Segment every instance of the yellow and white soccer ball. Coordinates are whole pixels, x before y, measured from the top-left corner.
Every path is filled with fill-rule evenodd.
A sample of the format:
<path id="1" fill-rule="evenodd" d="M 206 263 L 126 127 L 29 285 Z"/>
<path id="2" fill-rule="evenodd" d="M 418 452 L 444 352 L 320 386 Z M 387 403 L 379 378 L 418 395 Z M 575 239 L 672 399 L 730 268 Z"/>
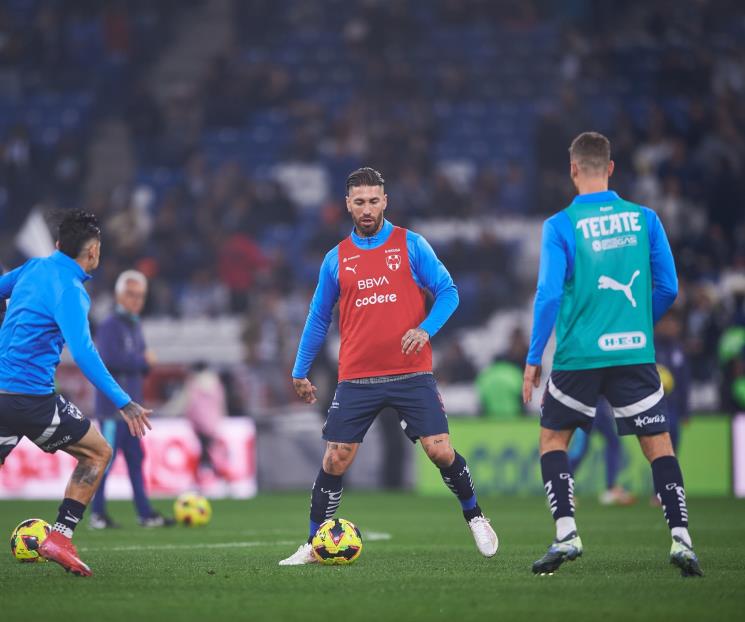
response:
<path id="1" fill-rule="evenodd" d="M 44 520 L 35 518 L 31 518 L 23 521 L 15 528 L 11 536 L 10 543 L 12 555 L 19 561 L 27 563 L 40 562 L 46 562 L 47 560 L 39 555 L 38 549 L 51 531 L 51 526 Z"/>
<path id="2" fill-rule="evenodd" d="M 661 383 L 665 394 L 670 394 L 674 390 L 675 386 L 675 379 L 670 369 L 664 365 L 658 363 L 657 368 L 660 378 Z"/>
<path id="3" fill-rule="evenodd" d="M 320 563 L 328 565 L 353 563 L 361 554 L 362 546 L 362 539 L 359 529 L 350 521 L 340 518 L 327 520 L 320 525 L 312 540 L 311 545 L 315 556 Z"/>
<path id="4" fill-rule="evenodd" d="M 208 524 L 211 518 L 212 512 L 211 506 L 208 500 L 203 496 L 194 492 L 187 492 L 180 495 L 174 502 L 174 515 L 177 522 L 186 526 L 200 526 Z"/>

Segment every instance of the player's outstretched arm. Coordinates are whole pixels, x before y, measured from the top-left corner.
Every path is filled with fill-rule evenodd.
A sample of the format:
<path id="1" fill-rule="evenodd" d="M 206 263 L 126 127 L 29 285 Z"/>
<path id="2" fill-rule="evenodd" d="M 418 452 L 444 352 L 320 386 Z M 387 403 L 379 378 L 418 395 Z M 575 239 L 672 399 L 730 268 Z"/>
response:
<path id="1" fill-rule="evenodd" d="M 332 249 L 326 256 L 320 268 L 318 284 L 311 302 L 303 332 L 299 344 L 295 362 L 292 372 L 293 382 L 298 379 L 306 379 L 315 358 L 322 346 L 327 334 L 332 318 L 332 312 L 340 293 L 338 278 L 338 258 L 336 249 Z"/>
<path id="2" fill-rule="evenodd" d="M 103 362 L 92 341 L 87 316 L 90 306 L 89 300 L 83 290 L 73 287 L 66 290 L 62 295 L 54 312 L 55 319 L 70 350 L 71 355 L 87 379 L 107 396 L 116 407 L 121 408 L 131 401 L 130 397 L 113 378 Z"/>
<path id="3" fill-rule="evenodd" d="M 434 301 L 429 313 L 419 327 L 427 333 L 429 339 L 436 334 L 456 310 L 459 304 L 459 297 L 457 287 L 448 271 L 436 255 L 433 249 L 423 236 L 407 231 L 407 246 L 409 253 L 412 270 L 419 284 L 433 294 Z"/>
<path id="4" fill-rule="evenodd" d="M 141 438 L 146 434 L 146 429 L 153 429 L 148 417 L 154 412 L 150 409 L 146 409 L 134 401 L 131 401 L 119 410 L 127 425 L 131 435 L 136 437 Z"/>
<path id="5" fill-rule="evenodd" d="M 306 378 L 293 378 L 293 385 L 297 394 L 305 403 L 312 404 L 316 403 L 317 399 L 316 394 L 317 388 Z"/>

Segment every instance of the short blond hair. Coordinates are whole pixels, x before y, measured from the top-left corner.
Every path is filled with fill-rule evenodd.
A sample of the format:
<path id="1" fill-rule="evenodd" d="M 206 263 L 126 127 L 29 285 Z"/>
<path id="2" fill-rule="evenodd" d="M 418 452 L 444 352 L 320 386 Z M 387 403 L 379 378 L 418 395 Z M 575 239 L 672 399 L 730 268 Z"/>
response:
<path id="1" fill-rule="evenodd" d="M 584 172 L 590 174 L 596 174 L 606 172 L 611 158 L 611 147 L 608 138 L 597 132 L 591 131 L 582 133 L 573 140 L 569 149 L 570 157 L 570 161 L 576 163 L 579 168 Z"/>

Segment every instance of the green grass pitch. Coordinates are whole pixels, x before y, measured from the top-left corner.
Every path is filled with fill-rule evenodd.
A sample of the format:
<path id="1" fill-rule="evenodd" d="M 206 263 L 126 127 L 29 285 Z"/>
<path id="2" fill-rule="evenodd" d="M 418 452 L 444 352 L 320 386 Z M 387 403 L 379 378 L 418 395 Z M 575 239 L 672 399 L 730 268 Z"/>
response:
<path id="1" fill-rule="evenodd" d="M 110 512 L 125 525 L 122 529 L 95 533 L 83 525 L 76 532 L 76 544 L 95 573 L 91 579 L 71 577 L 55 564 L 20 564 L 11 557 L 8 544 L 0 558 L 0 619 L 7 621 L 35 619 L 148 621 L 153 620 L 377 620 L 506 620 L 523 619 L 604 620 L 741 620 L 745 601 L 745 501 L 730 499 L 690 499 L 691 532 L 706 578 L 684 580 L 668 562 L 669 535 L 660 510 L 641 503 L 632 507 L 603 508 L 587 497 L 579 500 L 578 519 L 585 548 L 584 557 L 563 566 L 553 577 L 534 577 L 529 565 L 543 553 L 553 534 L 553 525 L 542 498 L 486 498 L 482 503 L 501 539 L 497 557 L 487 560 L 478 555 L 454 498 L 421 498 L 413 494 L 376 494 L 351 491 L 346 493 L 339 515 L 356 522 L 363 532 L 378 535 L 366 541 L 359 562 L 347 567 L 278 567 L 278 560 L 290 554 L 303 539 L 307 523 L 308 494 L 262 495 L 250 501 L 215 501 L 212 524 L 203 528 L 144 529 L 136 526 L 131 503 L 111 503 Z M 6 538 L 21 519 L 38 516 L 51 520 L 55 514 L 55 502 L 0 502 L 0 533 Z M 168 502 L 158 502 L 161 509 L 169 509 Z"/>

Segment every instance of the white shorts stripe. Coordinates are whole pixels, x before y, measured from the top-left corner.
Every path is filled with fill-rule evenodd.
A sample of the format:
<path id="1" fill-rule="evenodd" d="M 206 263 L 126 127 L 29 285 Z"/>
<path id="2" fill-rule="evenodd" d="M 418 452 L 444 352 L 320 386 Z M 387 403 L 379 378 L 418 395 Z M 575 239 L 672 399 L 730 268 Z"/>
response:
<path id="1" fill-rule="evenodd" d="M 557 388 L 553 382 L 552 378 L 549 377 L 548 384 L 548 390 L 550 395 L 559 402 L 568 407 L 589 417 L 595 417 L 596 409 L 594 406 L 589 406 L 565 394 Z"/>
<path id="2" fill-rule="evenodd" d="M 55 404 L 55 409 L 52 421 L 51 423 L 39 437 L 33 441 L 38 447 L 50 439 L 57 429 L 60 423 L 60 418 L 59 416 L 57 404 Z"/>
<path id="3" fill-rule="evenodd" d="M 664 395 L 664 390 L 661 383 L 659 389 L 654 393 L 639 401 L 629 405 L 621 407 L 613 407 L 613 410 L 615 418 L 623 418 L 635 416 L 647 411 L 659 403 Z"/>
<path id="4" fill-rule="evenodd" d="M 0 436 L 0 446 L 11 445 L 15 446 L 20 440 L 19 436 Z"/>

